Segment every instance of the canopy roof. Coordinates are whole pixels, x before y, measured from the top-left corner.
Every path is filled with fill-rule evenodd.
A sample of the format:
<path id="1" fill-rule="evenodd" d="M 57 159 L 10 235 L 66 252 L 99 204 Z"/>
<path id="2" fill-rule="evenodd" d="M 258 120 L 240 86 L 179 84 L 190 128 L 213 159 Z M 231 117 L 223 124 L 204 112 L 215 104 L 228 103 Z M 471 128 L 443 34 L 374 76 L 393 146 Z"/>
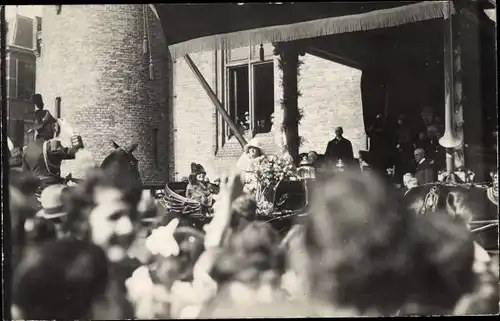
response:
<path id="1" fill-rule="evenodd" d="M 245 4 L 241 5 L 232 3 L 214 4 L 155 4 L 154 6 L 162 23 L 165 35 L 173 57 L 181 56 L 187 53 L 226 48 L 233 48 L 245 46 L 250 44 L 288 41 L 318 37 L 342 33 L 398 26 L 403 24 L 444 17 L 446 9 L 445 4 L 450 3 L 453 14 L 454 8 L 450 1 L 374 1 L 364 2 L 310 3 L 312 2 L 274 4 L 260 3 Z"/>

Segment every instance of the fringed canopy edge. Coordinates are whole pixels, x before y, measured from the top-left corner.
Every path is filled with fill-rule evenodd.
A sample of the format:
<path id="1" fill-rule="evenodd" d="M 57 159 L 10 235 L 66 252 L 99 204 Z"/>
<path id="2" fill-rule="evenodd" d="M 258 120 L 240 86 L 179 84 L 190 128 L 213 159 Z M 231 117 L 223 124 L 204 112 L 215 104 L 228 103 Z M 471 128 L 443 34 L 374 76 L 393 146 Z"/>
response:
<path id="1" fill-rule="evenodd" d="M 253 44 L 283 42 L 324 36 L 343 33 L 370 30 L 381 28 L 393 27 L 405 24 L 446 17 L 450 14 L 455 14 L 455 8 L 452 1 L 424 1 L 417 3 L 388 9 L 376 10 L 360 14 L 320 19 L 285 25 L 267 27 L 202 37 L 169 46 L 172 57 L 175 59 L 189 53 L 198 52 L 244 47 Z"/>

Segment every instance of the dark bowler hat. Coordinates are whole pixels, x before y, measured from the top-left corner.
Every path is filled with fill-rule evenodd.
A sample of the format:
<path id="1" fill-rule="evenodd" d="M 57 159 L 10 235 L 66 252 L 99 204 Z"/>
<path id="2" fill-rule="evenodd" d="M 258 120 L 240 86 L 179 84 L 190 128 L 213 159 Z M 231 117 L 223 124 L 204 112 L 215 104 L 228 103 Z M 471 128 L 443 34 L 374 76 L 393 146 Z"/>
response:
<path id="1" fill-rule="evenodd" d="M 48 110 L 45 110 L 45 116 L 41 119 L 43 120 L 35 122 L 30 131 L 31 132 L 35 130 L 36 131 L 38 131 L 48 125 L 50 125 L 56 123 L 57 121 Z"/>

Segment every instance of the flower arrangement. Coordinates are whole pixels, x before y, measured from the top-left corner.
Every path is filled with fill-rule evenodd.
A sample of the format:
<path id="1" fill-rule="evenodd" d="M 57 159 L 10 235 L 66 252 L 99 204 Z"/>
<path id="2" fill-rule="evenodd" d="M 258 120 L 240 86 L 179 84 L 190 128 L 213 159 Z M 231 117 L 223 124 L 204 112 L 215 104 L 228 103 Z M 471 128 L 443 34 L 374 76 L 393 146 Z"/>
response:
<path id="1" fill-rule="evenodd" d="M 258 162 L 252 163 L 251 168 L 255 176 L 256 184 L 254 193 L 257 203 L 257 215 L 270 215 L 274 206 L 274 190 L 280 181 L 290 179 L 296 177 L 296 169 L 293 163 L 293 160 L 283 157 L 271 156 L 265 156 Z"/>

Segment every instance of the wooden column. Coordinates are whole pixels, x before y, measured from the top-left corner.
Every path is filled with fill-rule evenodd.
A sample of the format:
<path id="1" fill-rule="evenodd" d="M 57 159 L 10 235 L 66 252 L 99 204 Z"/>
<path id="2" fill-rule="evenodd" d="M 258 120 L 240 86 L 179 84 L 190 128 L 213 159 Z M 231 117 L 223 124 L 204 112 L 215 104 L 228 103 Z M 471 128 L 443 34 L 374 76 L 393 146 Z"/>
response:
<path id="1" fill-rule="evenodd" d="M 455 169 L 454 162 L 454 157 L 463 147 L 463 132 L 461 126 L 461 120 L 462 106 L 462 81 L 461 77 L 462 69 L 460 44 L 458 40 L 459 33 L 456 27 L 455 17 L 452 17 L 451 5 L 451 1 L 443 3 L 445 7 L 444 26 L 444 58 L 445 100 L 445 132 L 443 136 L 439 141 L 440 145 L 446 148 L 446 167 L 448 179 L 452 181 L 455 179 L 453 173 Z"/>
<path id="2" fill-rule="evenodd" d="M 221 115 L 223 119 L 229 126 L 238 141 L 243 148 L 247 143 L 246 141 L 239 131 L 236 123 L 232 121 L 229 115 L 205 79 L 190 57 L 189 55 L 185 55 L 184 58 L 186 62 L 196 77 L 211 100 L 215 106 L 217 110 Z"/>
<path id="3" fill-rule="evenodd" d="M 281 105 L 283 109 L 283 121 L 282 126 L 285 134 L 286 144 L 286 149 L 295 162 L 297 161 L 299 152 L 300 142 L 299 129 L 298 125 L 301 117 L 298 105 L 298 96 L 299 98 L 298 82 L 299 55 L 304 55 L 304 51 L 300 49 L 292 42 L 288 43 L 279 43 L 275 44 L 275 54 L 279 56 L 279 63 L 283 73 L 282 77 L 283 95 L 281 101 Z"/>

